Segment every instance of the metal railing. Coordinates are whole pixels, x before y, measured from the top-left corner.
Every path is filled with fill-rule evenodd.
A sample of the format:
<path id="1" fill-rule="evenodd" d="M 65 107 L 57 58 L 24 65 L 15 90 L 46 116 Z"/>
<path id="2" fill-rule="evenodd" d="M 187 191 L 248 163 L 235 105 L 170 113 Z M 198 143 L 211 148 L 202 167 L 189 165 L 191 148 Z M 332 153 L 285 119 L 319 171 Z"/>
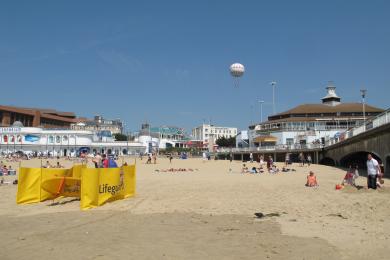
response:
<path id="1" fill-rule="evenodd" d="M 351 129 L 344 132 L 337 138 L 329 138 L 331 139 L 325 141 L 325 146 L 329 146 L 341 142 L 345 140 L 376 128 L 390 123 L 390 109 L 387 109 L 387 110 L 371 119 L 366 121 L 365 124 L 352 128 Z"/>
<path id="2" fill-rule="evenodd" d="M 227 153 L 234 152 L 232 153 L 241 152 L 245 153 L 256 152 L 261 152 L 280 151 L 301 150 L 312 150 L 324 148 L 322 144 L 293 144 L 291 145 L 285 145 L 265 146 L 256 147 L 236 148 L 219 148 L 217 149 L 217 153 Z"/>

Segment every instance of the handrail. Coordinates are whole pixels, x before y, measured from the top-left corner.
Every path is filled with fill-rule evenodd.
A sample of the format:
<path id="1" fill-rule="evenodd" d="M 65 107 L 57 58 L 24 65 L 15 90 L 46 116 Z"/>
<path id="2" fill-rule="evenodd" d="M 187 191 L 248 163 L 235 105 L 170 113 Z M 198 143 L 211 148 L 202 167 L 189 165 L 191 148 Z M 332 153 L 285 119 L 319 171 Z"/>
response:
<path id="1" fill-rule="evenodd" d="M 236 148 L 228 148 L 222 147 L 217 149 L 217 153 L 244 152 L 261 152 L 278 151 L 282 151 L 303 150 L 311 150 L 324 148 L 322 144 L 317 143 L 315 144 L 299 144 L 285 145 L 265 146 L 256 147 Z"/>
<path id="2" fill-rule="evenodd" d="M 326 140 L 325 145 L 326 146 L 334 145 L 335 144 L 343 141 L 350 138 L 371 130 L 376 128 L 390 123 L 390 108 L 389 108 L 382 113 L 368 120 L 363 124 L 350 129 L 342 133 L 339 137 Z"/>

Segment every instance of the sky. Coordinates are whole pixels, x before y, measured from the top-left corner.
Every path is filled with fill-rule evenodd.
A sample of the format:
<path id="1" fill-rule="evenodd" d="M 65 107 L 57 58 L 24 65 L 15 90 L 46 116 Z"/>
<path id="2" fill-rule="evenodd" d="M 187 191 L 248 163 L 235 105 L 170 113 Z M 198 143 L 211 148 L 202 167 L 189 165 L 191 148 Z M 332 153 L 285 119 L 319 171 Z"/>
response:
<path id="1" fill-rule="evenodd" d="M 161 1 L 43 1 L 0 1 L 0 104 L 27 107 L 53 108 L 58 110 L 75 112 L 79 116 L 92 117 L 97 114 L 109 118 L 122 118 L 128 131 L 136 131 L 144 121 L 154 126 L 169 125 L 183 127 L 190 133 L 192 128 L 207 122 L 217 125 L 236 127 L 246 129 L 250 123 L 260 121 L 259 100 L 264 100 L 263 119 L 272 114 L 272 94 L 271 81 L 276 81 L 276 111 L 281 112 L 303 103 L 318 103 L 325 94 L 325 88 L 328 81 L 334 81 L 337 94 L 342 97 L 342 102 L 360 102 L 360 88 L 367 88 L 367 103 L 382 108 L 389 108 L 390 83 L 390 1 L 383 0 L 307 1 L 205 1 L 201 0 Z M 236 62 L 244 64 L 246 70 L 238 88 L 234 87 L 233 80 L 229 73 L 229 65 Z"/>

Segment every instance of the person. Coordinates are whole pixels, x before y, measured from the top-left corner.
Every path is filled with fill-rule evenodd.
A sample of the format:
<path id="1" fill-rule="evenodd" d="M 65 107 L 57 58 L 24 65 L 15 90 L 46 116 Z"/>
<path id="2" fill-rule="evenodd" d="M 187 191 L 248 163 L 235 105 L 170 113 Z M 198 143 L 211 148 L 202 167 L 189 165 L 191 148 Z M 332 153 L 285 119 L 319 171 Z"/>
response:
<path id="1" fill-rule="evenodd" d="M 261 167 L 265 164 L 264 161 L 264 157 L 262 154 L 260 157 L 260 168 L 263 168 Z"/>
<path id="2" fill-rule="evenodd" d="M 204 163 L 207 159 L 206 153 L 204 151 L 202 154 L 203 161 Z"/>
<path id="3" fill-rule="evenodd" d="M 6 165 L 4 165 L 2 169 L 2 172 L 4 176 L 7 175 L 8 175 L 8 170 Z"/>
<path id="4" fill-rule="evenodd" d="M 310 153 L 307 157 L 307 163 L 309 167 L 312 162 L 312 159 Z"/>
<path id="5" fill-rule="evenodd" d="M 349 169 L 344 177 L 344 178 L 341 185 L 345 185 L 346 184 L 350 185 L 355 186 L 355 177 L 354 179 L 355 174 L 354 170 L 353 170 L 351 165 L 350 164 Z"/>
<path id="6" fill-rule="evenodd" d="M 299 156 L 300 166 L 304 166 L 304 156 L 302 152 L 299 154 Z"/>
<path id="7" fill-rule="evenodd" d="M 279 169 L 275 166 L 277 165 L 272 165 L 269 171 L 269 173 L 274 174 L 278 173 L 279 171 Z"/>
<path id="8" fill-rule="evenodd" d="M 101 165 L 102 157 L 100 154 L 101 153 L 97 153 L 94 158 L 93 160 L 95 167 L 95 168 L 99 168 L 99 165 Z"/>
<path id="9" fill-rule="evenodd" d="M 148 158 L 146 164 L 151 164 L 152 161 L 151 154 L 148 154 Z"/>
<path id="10" fill-rule="evenodd" d="M 99 168 L 108 168 L 108 162 L 106 154 L 104 154 L 103 153 L 102 158 L 101 164 Z"/>
<path id="11" fill-rule="evenodd" d="M 241 171 L 241 173 L 247 173 L 248 171 L 248 167 L 246 167 L 246 163 L 245 165 L 244 163 Z"/>
<path id="12" fill-rule="evenodd" d="M 378 175 L 377 182 L 377 187 L 381 188 L 384 183 L 384 180 L 382 179 L 384 171 L 384 165 L 383 163 L 379 165 L 381 173 L 381 174 Z"/>
<path id="13" fill-rule="evenodd" d="M 47 161 L 45 166 L 43 167 L 46 168 L 52 168 L 52 167 L 49 161 Z"/>
<path id="14" fill-rule="evenodd" d="M 250 153 L 250 162 L 253 163 L 253 153 Z"/>
<path id="15" fill-rule="evenodd" d="M 315 175 L 313 171 L 310 171 L 309 175 L 307 175 L 307 179 L 306 186 L 309 187 L 314 187 L 318 186 L 318 183 Z"/>
<path id="16" fill-rule="evenodd" d="M 169 162 L 171 163 L 173 158 L 172 154 L 170 154 L 169 157 Z"/>
<path id="17" fill-rule="evenodd" d="M 232 163 L 233 157 L 232 151 L 231 153 L 230 151 L 229 157 L 230 163 Z"/>
<path id="18" fill-rule="evenodd" d="M 152 156 L 153 158 L 153 163 L 156 164 L 157 158 L 157 154 L 155 153 L 154 152 Z"/>
<path id="19" fill-rule="evenodd" d="M 290 161 L 290 154 L 288 153 L 286 153 L 285 158 L 285 166 L 289 166 L 288 165 Z"/>
<path id="20" fill-rule="evenodd" d="M 270 170 L 273 165 L 273 160 L 272 156 L 269 156 L 268 159 L 267 163 L 267 167 L 268 171 Z"/>
<path id="21" fill-rule="evenodd" d="M 61 162 L 57 162 L 56 168 L 65 168 L 59 163 Z"/>
<path id="22" fill-rule="evenodd" d="M 377 160 L 372 157 L 372 154 L 369 153 L 367 157 L 367 159 L 368 159 L 366 163 L 367 165 L 367 183 L 368 189 L 376 189 L 377 187 L 377 179 L 381 174 L 381 172 L 379 164 Z"/>
<path id="23" fill-rule="evenodd" d="M 252 173 L 258 173 L 256 167 L 252 167 L 251 172 Z"/>
<path id="24" fill-rule="evenodd" d="M 103 155 L 103 168 L 118 168 L 117 164 L 113 159 L 108 157 L 104 154 Z"/>

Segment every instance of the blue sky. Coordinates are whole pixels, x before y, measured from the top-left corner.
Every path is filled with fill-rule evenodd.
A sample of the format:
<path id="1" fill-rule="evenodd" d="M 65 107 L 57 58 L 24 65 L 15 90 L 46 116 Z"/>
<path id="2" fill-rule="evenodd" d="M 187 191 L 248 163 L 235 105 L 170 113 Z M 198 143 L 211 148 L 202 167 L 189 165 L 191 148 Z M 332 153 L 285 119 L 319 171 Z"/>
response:
<path id="1" fill-rule="evenodd" d="M 168 124 L 185 127 L 189 133 L 191 128 L 209 120 L 215 124 L 245 128 L 253 121 L 260 120 L 258 100 L 264 100 L 270 104 L 272 99 L 270 81 L 277 80 L 276 108 L 280 112 L 302 103 L 317 103 L 325 94 L 324 88 L 329 80 L 334 80 L 339 96 L 346 102 L 360 102 L 359 90 L 362 86 L 368 89 L 367 100 L 370 104 L 385 108 L 389 108 L 390 81 L 390 1 L 212 1 L 105 1 L 0 1 L 0 104 L 20 106 L 52 108 L 74 112 L 81 116 L 91 117 L 95 114 L 100 114 L 108 118 L 122 118 L 131 130 L 137 130 L 142 122 L 147 121 L 154 125 Z M 238 89 L 234 87 L 228 69 L 232 62 L 244 63 L 246 71 Z M 263 108 L 264 118 L 272 112 L 272 106 L 265 104 Z"/>

